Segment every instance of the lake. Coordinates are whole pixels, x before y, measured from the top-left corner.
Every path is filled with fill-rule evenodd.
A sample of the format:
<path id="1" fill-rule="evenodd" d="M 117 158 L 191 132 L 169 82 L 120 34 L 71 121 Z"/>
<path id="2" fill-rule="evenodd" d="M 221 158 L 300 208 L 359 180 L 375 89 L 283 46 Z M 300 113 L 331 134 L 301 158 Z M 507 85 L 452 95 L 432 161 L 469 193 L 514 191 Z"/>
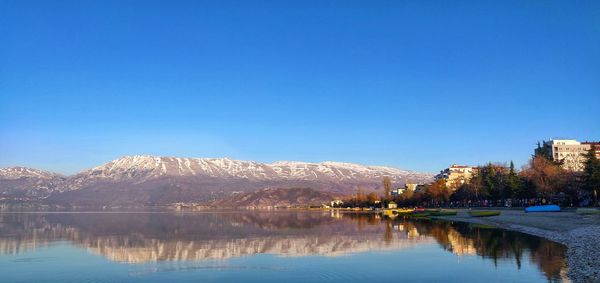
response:
<path id="1" fill-rule="evenodd" d="M 110 212 L 52 213 L 0 212 L 0 282 L 289 282 L 367 282 L 371 281 L 404 282 L 535 282 L 562 281 L 566 273 L 564 246 L 539 237 L 483 226 L 429 220 L 385 219 L 376 214 L 341 213 L 336 211 L 209 211 L 184 213 L 162 212 Z"/>

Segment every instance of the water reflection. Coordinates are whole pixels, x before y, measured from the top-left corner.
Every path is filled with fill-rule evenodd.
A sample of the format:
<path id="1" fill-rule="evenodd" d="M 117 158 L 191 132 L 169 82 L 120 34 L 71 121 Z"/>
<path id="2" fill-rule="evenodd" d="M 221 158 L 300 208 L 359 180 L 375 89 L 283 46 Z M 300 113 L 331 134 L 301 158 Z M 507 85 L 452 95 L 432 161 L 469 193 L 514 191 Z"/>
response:
<path id="1" fill-rule="evenodd" d="M 560 278 L 564 271 L 564 246 L 544 239 L 513 232 L 459 223 L 383 219 L 375 214 L 287 212 L 217 212 L 189 214 L 151 213 L 0 213 L 0 253 L 13 255 L 40 248 L 57 241 L 67 241 L 114 261 L 130 263 L 194 260 L 221 260 L 258 254 L 273 254 L 281 256 L 341 256 L 356 253 L 376 251 L 398 251 L 426 244 L 438 244 L 445 250 L 460 256 L 478 256 L 495 261 L 513 261 L 519 269 L 525 259 L 538 266 L 548 279 Z"/>

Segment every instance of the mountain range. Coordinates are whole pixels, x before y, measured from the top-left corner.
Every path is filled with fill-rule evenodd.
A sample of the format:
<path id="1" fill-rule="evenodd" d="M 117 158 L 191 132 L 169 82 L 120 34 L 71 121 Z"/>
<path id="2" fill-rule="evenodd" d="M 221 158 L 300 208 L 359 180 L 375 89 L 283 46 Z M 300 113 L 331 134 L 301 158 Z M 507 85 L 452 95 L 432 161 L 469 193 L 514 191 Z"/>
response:
<path id="1" fill-rule="evenodd" d="M 308 188 L 334 195 L 352 195 L 360 188 L 366 192 L 381 190 L 382 179 L 387 176 L 395 186 L 401 186 L 408 181 L 422 183 L 430 181 L 433 175 L 383 166 L 364 166 L 350 163 L 330 162 L 315 163 L 282 161 L 269 164 L 250 161 L 235 160 L 227 158 L 190 158 L 143 156 L 125 156 L 94 168 L 69 176 L 23 167 L 0 168 L 0 200 L 41 201 L 52 203 L 82 205 L 109 205 L 122 206 L 163 205 L 181 202 L 186 203 L 206 203 L 218 201 L 242 193 L 254 192 L 266 188 Z"/>

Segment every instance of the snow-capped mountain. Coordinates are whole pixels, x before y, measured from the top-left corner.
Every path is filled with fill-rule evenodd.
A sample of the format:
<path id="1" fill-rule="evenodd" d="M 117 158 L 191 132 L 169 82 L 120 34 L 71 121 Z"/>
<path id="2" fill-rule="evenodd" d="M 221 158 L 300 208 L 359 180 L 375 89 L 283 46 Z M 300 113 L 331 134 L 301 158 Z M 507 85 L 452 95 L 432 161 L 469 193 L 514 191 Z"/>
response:
<path id="1" fill-rule="evenodd" d="M 355 181 L 363 181 L 367 179 L 377 179 L 378 181 L 385 176 L 389 176 L 395 182 L 401 183 L 413 177 L 418 181 L 423 178 L 429 178 L 430 174 L 418 173 L 389 167 L 375 166 L 364 166 L 350 163 L 330 162 L 315 163 L 282 161 L 269 164 L 265 164 L 252 161 L 243 161 L 226 158 L 187 158 L 144 156 L 126 156 L 76 175 L 71 179 L 83 182 L 107 179 L 115 181 L 133 181 L 137 183 L 160 177 L 189 177 L 198 176 L 216 178 L 235 178 L 253 180 L 313 180 L 334 182 Z"/>
<path id="2" fill-rule="evenodd" d="M 372 166 L 365 166 L 349 163 L 331 162 L 314 163 L 282 161 L 269 164 L 250 161 L 233 160 L 228 158 L 190 158 L 143 156 L 126 156 L 66 178 L 55 188 L 50 200 L 78 203 L 88 203 L 161 204 L 177 202 L 205 202 L 228 196 L 232 193 L 254 191 L 265 188 L 311 188 L 338 194 L 354 194 L 359 187 L 365 191 L 378 190 L 381 186 L 383 177 L 390 177 L 393 183 L 399 186 L 410 180 L 419 183 L 427 182 L 432 178 L 431 174 L 402 170 L 390 167 Z"/>
<path id="3" fill-rule="evenodd" d="M 37 199 L 45 198 L 52 192 L 57 190 L 59 186 L 63 184 L 65 177 L 55 173 L 24 167 L 11 167 L 7 168 L 0 168 L 0 198 Z"/>
<path id="4" fill-rule="evenodd" d="M 61 175 L 51 172 L 24 167 L 9 167 L 7 168 L 0 168 L 0 179 L 5 180 L 24 178 L 32 178 L 47 179 L 51 179 L 57 177 L 61 177 Z"/>

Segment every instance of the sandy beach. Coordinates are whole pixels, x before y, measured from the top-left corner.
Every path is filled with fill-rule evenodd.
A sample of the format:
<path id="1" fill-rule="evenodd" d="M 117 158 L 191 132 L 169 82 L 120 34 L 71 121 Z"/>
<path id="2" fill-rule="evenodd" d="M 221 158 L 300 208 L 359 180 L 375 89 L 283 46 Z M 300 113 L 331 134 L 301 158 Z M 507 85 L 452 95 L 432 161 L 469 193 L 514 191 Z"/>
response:
<path id="1" fill-rule="evenodd" d="M 456 216 L 442 218 L 449 220 L 492 225 L 501 228 L 517 231 L 549 239 L 565 245 L 568 249 L 566 256 L 568 267 L 568 277 L 574 282 L 600 282 L 600 215 L 579 215 L 572 211 L 547 213 L 526 213 L 520 210 L 503 210 L 501 216 L 475 218 L 469 217 L 466 210 L 460 210 Z"/>

